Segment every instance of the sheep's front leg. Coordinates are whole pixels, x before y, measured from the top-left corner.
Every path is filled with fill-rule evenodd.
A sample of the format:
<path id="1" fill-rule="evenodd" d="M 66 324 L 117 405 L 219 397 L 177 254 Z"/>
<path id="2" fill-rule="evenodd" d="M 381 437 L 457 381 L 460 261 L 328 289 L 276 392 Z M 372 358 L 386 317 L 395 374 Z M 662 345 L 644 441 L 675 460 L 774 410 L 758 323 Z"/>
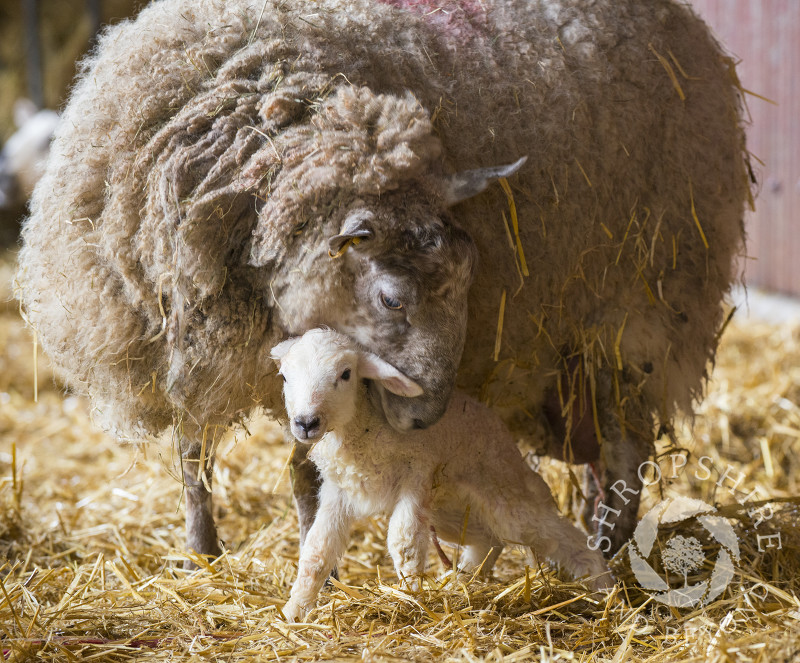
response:
<path id="1" fill-rule="evenodd" d="M 387 540 L 389 551 L 394 563 L 396 571 L 399 577 L 407 582 L 409 587 L 415 591 L 419 588 L 419 577 L 424 573 L 428 542 L 430 538 L 428 519 L 420 500 L 415 494 L 402 497 L 397 503 L 390 519 Z"/>
<path id="2" fill-rule="evenodd" d="M 297 511 L 300 531 L 300 546 L 301 552 L 308 533 L 315 519 L 319 504 L 319 493 L 322 480 L 315 466 L 307 457 L 311 445 L 297 444 L 291 461 L 292 479 L 292 489 Z M 287 440 L 294 442 L 294 439 L 290 432 L 286 432 Z"/>
<path id="3" fill-rule="evenodd" d="M 289 600 L 282 609 L 287 621 L 296 621 L 303 618 L 307 611 L 313 606 L 319 592 L 337 561 L 346 548 L 350 528 L 353 518 L 346 499 L 338 489 L 330 484 L 323 484 L 319 494 L 320 498 L 319 509 L 313 523 L 308 531 L 300 556 L 297 577 L 292 587 Z"/>
<path id="4" fill-rule="evenodd" d="M 185 497 L 186 545 L 188 550 L 217 558 L 221 553 L 214 520 L 212 500 L 213 448 L 209 442 L 203 451 L 202 434 L 192 435 L 184 431 L 180 439 Z M 190 569 L 196 568 L 195 564 L 186 560 L 184 567 Z"/>

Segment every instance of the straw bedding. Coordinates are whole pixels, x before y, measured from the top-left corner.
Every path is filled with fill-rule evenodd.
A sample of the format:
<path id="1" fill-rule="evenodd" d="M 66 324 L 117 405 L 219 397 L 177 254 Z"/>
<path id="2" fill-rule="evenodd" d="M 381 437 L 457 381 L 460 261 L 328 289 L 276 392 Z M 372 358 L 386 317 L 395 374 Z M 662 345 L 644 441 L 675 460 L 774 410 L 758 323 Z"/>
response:
<path id="1" fill-rule="evenodd" d="M 727 491 L 684 472 L 677 481 L 661 483 L 663 492 L 719 503 L 739 536 L 741 559 L 729 588 L 706 608 L 678 610 L 656 603 L 637 587 L 623 550 L 611 563 L 621 583 L 610 598 L 587 597 L 579 585 L 561 580 L 553 569 L 537 567 L 520 552 L 506 551 L 491 582 L 448 578 L 432 554 L 428 586 L 415 596 L 396 583 L 385 548 L 385 522 L 379 518 L 359 525 L 340 568 L 341 583 L 323 593 L 307 623 L 287 625 L 278 615 L 294 576 L 297 557 L 297 527 L 284 466 L 289 450 L 272 424 L 257 418 L 224 439 L 220 447 L 216 482 L 221 537 L 228 553 L 193 573 L 182 570 L 183 531 L 176 455 L 169 439 L 145 447 L 120 447 L 91 424 L 87 401 L 62 393 L 44 357 L 38 357 L 38 402 L 33 401 L 33 346 L 13 303 L 6 303 L 0 315 L 0 646 L 7 660 L 63 661 L 68 660 L 377 660 L 789 661 L 800 651 L 800 602 L 797 597 L 800 572 L 800 537 L 795 529 L 800 491 L 800 328 L 731 324 L 722 341 L 714 379 L 691 432 L 688 423 L 676 428 L 677 444 L 691 451 L 689 466 L 706 454 L 716 469 L 730 465 L 745 476 L 737 494 L 740 498 L 757 487 L 761 498 L 790 498 L 775 507 L 769 530 L 781 532 L 782 549 L 759 552 L 754 526 Z M 542 461 L 540 468 L 565 513 L 571 512 L 575 493 L 558 461 Z M 640 513 L 661 498 L 654 485 Z M 4 284 L 14 269 L 6 259 L 0 269 Z"/>

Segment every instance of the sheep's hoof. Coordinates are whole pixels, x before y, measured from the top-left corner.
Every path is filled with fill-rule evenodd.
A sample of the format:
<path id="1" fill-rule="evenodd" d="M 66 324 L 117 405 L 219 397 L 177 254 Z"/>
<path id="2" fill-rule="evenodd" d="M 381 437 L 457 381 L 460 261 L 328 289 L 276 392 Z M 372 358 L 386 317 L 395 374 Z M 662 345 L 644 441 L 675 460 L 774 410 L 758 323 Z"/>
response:
<path id="1" fill-rule="evenodd" d="M 616 585 L 616 580 L 610 570 L 608 570 L 596 576 L 584 579 L 584 583 L 589 590 L 593 592 L 602 592 L 607 593 L 614 589 Z"/>
<path id="2" fill-rule="evenodd" d="M 184 559 L 183 562 L 183 567 L 184 571 L 197 571 L 200 567 L 198 564 L 190 559 Z M 217 558 L 213 557 L 208 561 L 210 562 Z"/>
<path id="3" fill-rule="evenodd" d="M 194 548 L 191 548 L 194 558 L 200 557 L 205 558 L 209 564 L 218 558 L 223 554 L 222 548 L 216 543 L 215 544 L 210 551 L 201 553 L 197 553 Z M 184 560 L 183 567 L 185 570 L 192 571 L 201 567 L 190 557 Z"/>

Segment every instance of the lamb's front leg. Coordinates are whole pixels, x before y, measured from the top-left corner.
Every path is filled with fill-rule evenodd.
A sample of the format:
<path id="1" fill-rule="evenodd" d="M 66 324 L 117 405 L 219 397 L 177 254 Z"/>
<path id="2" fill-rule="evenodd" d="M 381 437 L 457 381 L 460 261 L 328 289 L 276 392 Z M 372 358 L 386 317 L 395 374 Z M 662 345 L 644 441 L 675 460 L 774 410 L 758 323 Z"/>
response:
<path id="1" fill-rule="evenodd" d="M 419 495 L 409 494 L 401 497 L 397 503 L 390 519 L 387 540 L 387 544 L 399 578 L 405 580 L 410 588 L 415 591 L 419 586 L 419 579 L 424 572 L 428 543 L 430 539 L 428 517 Z"/>
<path id="2" fill-rule="evenodd" d="M 319 495 L 319 507 L 316 517 L 307 534 L 300 556 L 297 577 L 292 587 L 289 600 L 282 609 L 287 621 L 296 621 L 303 618 L 308 610 L 312 608 L 318 594 L 347 545 L 348 536 L 353 519 L 349 505 L 343 494 L 334 485 L 323 483 Z"/>

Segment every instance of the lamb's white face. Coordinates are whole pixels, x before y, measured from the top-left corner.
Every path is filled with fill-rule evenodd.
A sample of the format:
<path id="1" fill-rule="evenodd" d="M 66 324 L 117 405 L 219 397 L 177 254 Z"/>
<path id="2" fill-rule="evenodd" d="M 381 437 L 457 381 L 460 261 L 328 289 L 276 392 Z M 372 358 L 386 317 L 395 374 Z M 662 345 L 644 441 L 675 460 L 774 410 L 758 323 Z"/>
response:
<path id="1" fill-rule="evenodd" d="M 341 347 L 334 337 L 326 337 L 326 333 L 320 330 L 313 330 L 299 339 L 286 341 L 292 344 L 280 360 L 280 372 L 284 380 L 284 397 L 292 433 L 299 440 L 304 442 L 316 440 L 327 432 L 345 426 L 355 413 L 357 394 L 357 372 L 358 356 L 355 351 Z"/>
<path id="2" fill-rule="evenodd" d="M 423 392 L 421 387 L 388 363 L 371 353 L 359 349 L 352 340 L 332 330 L 312 329 L 300 337 L 284 341 L 273 348 L 271 355 L 280 365 L 280 373 L 284 380 L 284 398 L 292 433 L 299 440 L 304 442 L 316 440 L 329 431 L 343 429 L 353 417 L 359 404 L 359 381 L 364 378 L 374 380 L 391 393 L 406 398 L 419 397 Z"/>

